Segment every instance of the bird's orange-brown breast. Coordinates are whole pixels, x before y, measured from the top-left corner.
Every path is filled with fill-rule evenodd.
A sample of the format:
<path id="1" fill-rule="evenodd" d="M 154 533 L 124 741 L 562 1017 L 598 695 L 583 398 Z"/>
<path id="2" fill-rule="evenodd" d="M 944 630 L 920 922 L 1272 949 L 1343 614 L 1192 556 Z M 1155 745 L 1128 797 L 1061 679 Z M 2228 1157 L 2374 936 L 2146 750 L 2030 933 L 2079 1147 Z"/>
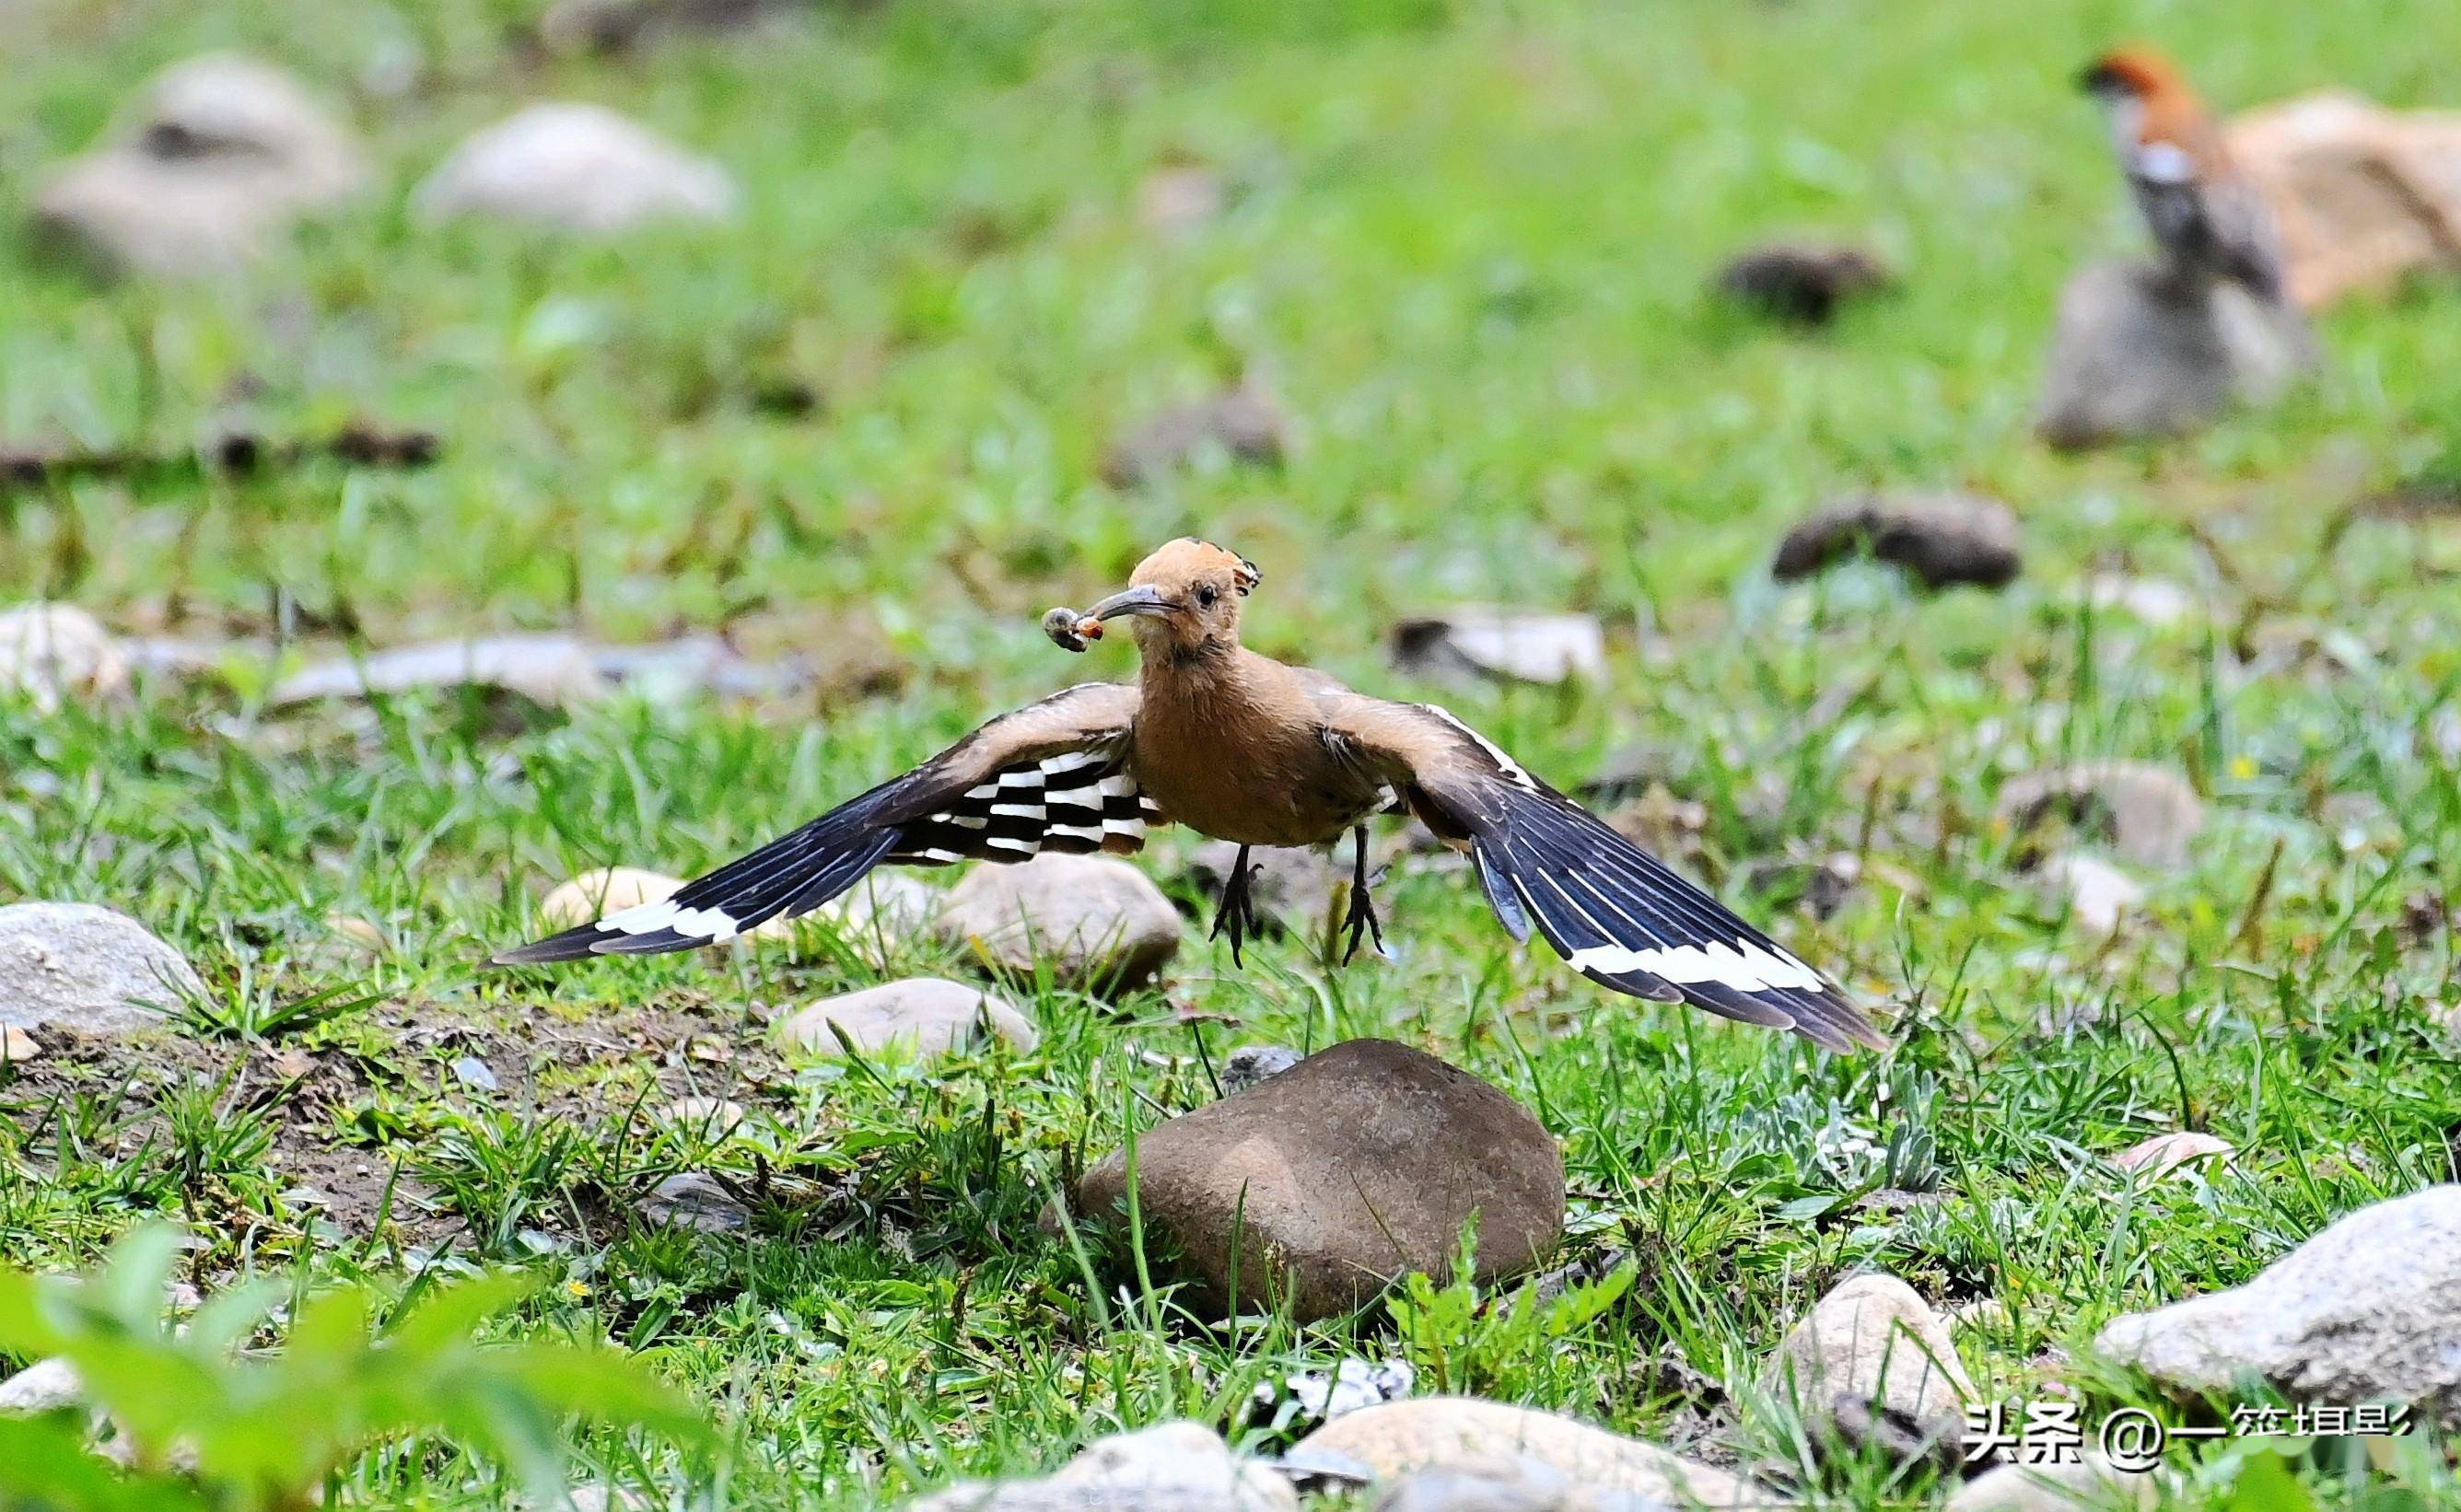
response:
<path id="1" fill-rule="evenodd" d="M 1316 709 L 1302 678 L 1279 664 L 1240 649 L 1216 666 L 1173 670 L 1147 667 L 1130 763 L 1142 790 L 1168 818 L 1213 838 L 1252 845 L 1305 846 L 1332 841 L 1380 804 L 1380 786 L 1338 760 L 1321 738 Z"/>

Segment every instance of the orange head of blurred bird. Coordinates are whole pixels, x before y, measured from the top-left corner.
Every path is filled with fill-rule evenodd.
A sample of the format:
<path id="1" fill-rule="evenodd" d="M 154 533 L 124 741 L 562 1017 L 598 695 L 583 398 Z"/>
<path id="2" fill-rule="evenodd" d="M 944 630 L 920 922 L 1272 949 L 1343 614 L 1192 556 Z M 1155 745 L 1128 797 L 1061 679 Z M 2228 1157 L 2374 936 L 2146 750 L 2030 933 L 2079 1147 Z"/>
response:
<path id="1" fill-rule="evenodd" d="M 2130 47 L 2108 52 L 2082 73 L 2078 83 L 2103 105 L 2108 120 L 2113 147 L 2141 213 L 2173 272 L 2188 280 L 2235 282 L 2269 303 L 2282 298 L 2282 269 L 2270 209 L 2231 160 L 2222 134 L 2176 66 L 2151 48 Z"/>

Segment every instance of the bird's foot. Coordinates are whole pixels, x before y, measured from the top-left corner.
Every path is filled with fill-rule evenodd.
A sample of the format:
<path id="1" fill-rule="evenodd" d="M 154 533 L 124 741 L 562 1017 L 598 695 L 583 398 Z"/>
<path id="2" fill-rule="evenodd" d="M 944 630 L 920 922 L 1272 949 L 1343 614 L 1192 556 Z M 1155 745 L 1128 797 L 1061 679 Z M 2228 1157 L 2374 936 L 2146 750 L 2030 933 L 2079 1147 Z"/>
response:
<path id="1" fill-rule="evenodd" d="M 1238 851 L 1230 875 L 1223 887 L 1217 910 L 1209 938 L 1218 938 L 1228 931 L 1235 966 L 1244 966 L 1241 953 L 1243 941 L 1256 925 L 1251 889 L 1250 848 L 1242 844 Z"/>
<path id="2" fill-rule="evenodd" d="M 1368 831 L 1363 824 L 1356 830 L 1356 860 L 1344 924 L 1349 936 L 1343 958 L 1345 966 L 1354 958 L 1362 941 L 1372 938 L 1377 954 L 1383 954 L 1384 946 L 1380 924 L 1373 905 L 1368 871 Z"/>

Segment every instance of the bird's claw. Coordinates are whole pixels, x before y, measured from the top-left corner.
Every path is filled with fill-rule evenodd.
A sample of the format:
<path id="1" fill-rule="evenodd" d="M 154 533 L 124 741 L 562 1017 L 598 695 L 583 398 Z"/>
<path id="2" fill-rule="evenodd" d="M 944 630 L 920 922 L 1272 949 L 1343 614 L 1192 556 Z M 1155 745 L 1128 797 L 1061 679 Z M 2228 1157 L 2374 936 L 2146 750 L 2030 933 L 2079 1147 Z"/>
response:
<path id="1" fill-rule="evenodd" d="M 1242 845 L 1234 861 L 1230 877 L 1225 883 L 1209 939 L 1218 938 L 1228 929 L 1235 967 L 1243 967 L 1242 947 L 1245 938 L 1256 925 L 1250 884 L 1251 874 L 1249 847 Z"/>
<path id="2" fill-rule="evenodd" d="M 1362 941 L 1372 938 L 1377 954 L 1382 954 L 1385 948 L 1380 923 L 1373 905 L 1369 881 L 1367 850 L 1368 832 L 1363 824 L 1356 832 L 1356 858 L 1354 875 L 1349 891 L 1348 906 L 1343 924 L 1348 931 L 1348 942 L 1343 956 L 1344 966 L 1353 960 Z"/>

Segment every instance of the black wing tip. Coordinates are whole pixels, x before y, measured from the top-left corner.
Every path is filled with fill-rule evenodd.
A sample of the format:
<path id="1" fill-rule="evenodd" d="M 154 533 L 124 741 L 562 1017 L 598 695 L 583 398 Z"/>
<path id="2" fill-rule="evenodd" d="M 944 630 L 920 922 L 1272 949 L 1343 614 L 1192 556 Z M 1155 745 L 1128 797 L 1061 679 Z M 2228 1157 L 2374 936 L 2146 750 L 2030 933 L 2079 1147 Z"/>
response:
<path id="1" fill-rule="evenodd" d="M 551 964 L 586 958 L 598 953 L 596 946 L 613 933 L 592 925 L 582 926 L 520 947 L 499 951 L 489 956 L 482 965 L 489 969 L 506 969 Z"/>
<path id="2" fill-rule="evenodd" d="M 1867 1014 L 1834 987 L 1825 986 L 1817 991 L 1789 993 L 1777 1005 L 1790 1017 L 1789 1029 L 1823 1048 L 1838 1054 L 1850 1054 L 1860 1049 L 1885 1054 L 1894 1048 L 1894 1043 Z"/>

